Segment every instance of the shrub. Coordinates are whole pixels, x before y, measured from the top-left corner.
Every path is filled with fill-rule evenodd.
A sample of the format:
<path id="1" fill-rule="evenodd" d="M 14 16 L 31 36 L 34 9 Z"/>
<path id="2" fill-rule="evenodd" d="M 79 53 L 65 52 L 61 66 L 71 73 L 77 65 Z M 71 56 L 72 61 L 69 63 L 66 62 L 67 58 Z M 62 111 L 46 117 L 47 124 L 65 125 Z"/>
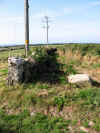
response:
<path id="1" fill-rule="evenodd" d="M 35 53 L 32 57 L 33 58 L 34 58 L 36 63 L 35 64 L 31 69 L 33 69 L 29 71 L 31 71 L 32 78 L 33 77 L 33 81 L 38 81 L 54 83 L 59 81 L 59 77 L 64 73 L 62 69 L 61 70 L 62 66 L 58 61 L 57 59 L 58 59 L 57 49 L 52 49 L 54 48 L 49 49 L 43 48 L 36 48 Z M 31 80 L 32 82 L 32 79 L 30 79 Z"/>

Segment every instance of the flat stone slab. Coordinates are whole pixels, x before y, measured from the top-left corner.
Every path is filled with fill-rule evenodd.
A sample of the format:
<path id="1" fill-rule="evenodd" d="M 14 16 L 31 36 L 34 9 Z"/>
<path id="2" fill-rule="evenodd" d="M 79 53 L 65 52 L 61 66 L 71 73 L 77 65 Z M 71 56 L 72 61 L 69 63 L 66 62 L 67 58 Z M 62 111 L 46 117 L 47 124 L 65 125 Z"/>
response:
<path id="1" fill-rule="evenodd" d="M 87 74 L 75 74 L 77 75 L 72 75 L 68 76 L 68 82 L 73 84 L 76 83 L 89 82 L 90 82 L 90 76 Z"/>

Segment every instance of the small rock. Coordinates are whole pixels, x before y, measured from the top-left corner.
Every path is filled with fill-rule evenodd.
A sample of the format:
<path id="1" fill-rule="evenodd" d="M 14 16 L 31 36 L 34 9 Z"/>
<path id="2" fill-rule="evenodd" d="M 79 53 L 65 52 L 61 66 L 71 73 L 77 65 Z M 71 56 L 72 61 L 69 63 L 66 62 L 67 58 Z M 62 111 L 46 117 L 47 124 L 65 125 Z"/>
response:
<path id="1" fill-rule="evenodd" d="M 48 111 L 46 110 L 44 110 L 44 114 L 47 115 L 48 115 Z"/>
<path id="2" fill-rule="evenodd" d="M 93 126 L 94 124 L 91 120 L 89 123 L 89 126 Z"/>
<path id="3" fill-rule="evenodd" d="M 46 90 L 44 90 L 38 93 L 39 98 L 40 97 L 43 97 L 48 96 L 48 91 Z"/>
<path id="4" fill-rule="evenodd" d="M 28 61 L 28 58 L 25 58 L 24 61 Z"/>
<path id="5" fill-rule="evenodd" d="M 34 59 L 31 57 L 29 57 L 28 60 L 28 62 L 35 64 L 36 63 L 35 59 Z"/>
<path id="6" fill-rule="evenodd" d="M 35 112 L 31 112 L 30 115 L 33 116 L 35 115 Z"/>
<path id="7" fill-rule="evenodd" d="M 35 54 L 35 52 L 32 52 L 32 56 L 36 55 Z"/>
<path id="8" fill-rule="evenodd" d="M 88 129 L 87 129 L 84 127 L 80 127 L 80 131 L 81 130 L 87 133 L 88 133 Z"/>
<path id="9" fill-rule="evenodd" d="M 72 133 L 73 131 L 73 130 L 71 126 L 69 126 L 68 128 Z"/>

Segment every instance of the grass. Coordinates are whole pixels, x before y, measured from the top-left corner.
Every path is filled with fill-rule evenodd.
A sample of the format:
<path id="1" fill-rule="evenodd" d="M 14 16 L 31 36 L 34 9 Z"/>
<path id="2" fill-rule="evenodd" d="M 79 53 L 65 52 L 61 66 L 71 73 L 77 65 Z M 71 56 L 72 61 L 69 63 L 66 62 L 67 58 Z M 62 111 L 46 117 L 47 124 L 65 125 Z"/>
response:
<path id="1" fill-rule="evenodd" d="M 1 69 L 0 72 L 0 74 L 7 74 L 8 73 L 8 69 Z"/>
<path id="2" fill-rule="evenodd" d="M 24 50 L 22 49 L 20 50 L 14 50 L 12 51 L 8 50 L 10 51 L 6 51 L 0 52 L 3 54 L 0 54 L 0 61 L 3 62 L 7 61 L 8 57 L 13 56 L 23 56 L 24 54 Z"/>
<path id="3" fill-rule="evenodd" d="M 100 63 L 96 63 L 98 64 L 94 64 L 91 66 L 95 69 L 96 68 L 100 68 Z"/>
<path id="4" fill-rule="evenodd" d="M 25 84 L 25 83 L 14 86 L 8 86 L 7 84 L 6 77 L 8 72 L 7 67 L 7 59 L 10 52 L 6 51 L 0 52 L 0 76 L 0 91 L 0 133 L 23 133 L 27 132 L 32 133 L 70 133 L 74 132 L 79 133 L 85 132 L 80 129 L 81 125 L 82 126 L 87 129 L 92 133 L 100 133 L 100 84 L 95 85 L 90 87 L 90 86 L 84 87 L 86 86 L 79 87 L 75 85 L 70 86 L 67 81 L 67 77 L 69 74 L 82 73 L 88 73 L 96 82 L 100 82 L 100 69 L 99 65 L 100 61 L 99 45 L 81 45 L 76 45 L 54 46 L 51 47 L 57 47 L 59 56 L 56 61 L 63 64 L 61 68 L 65 74 L 59 76 L 59 82 L 52 83 L 44 82 L 40 80 L 34 81 L 30 83 Z M 24 51 L 22 48 L 20 51 L 23 58 Z M 91 121 L 94 125 L 88 125 Z M 11 53 L 17 52 L 19 51 L 15 50 Z M 33 51 L 36 48 L 32 48 Z"/>
<path id="5" fill-rule="evenodd" d="M 60 117 L 56 118 L 57 117 L 52 117 L 44 115 L 45 114 L 38 113 L 33 116 L 30 115 L 28 111 L 25 111 L 23 112 L 18 115 L 11 115 L 9 116 L 2 112 L 0 114 L 0 120 L 1 118 L 0 124 L 1 128 L 0 126 L 0 132 L 3 133 L 28 133 L 26 132 L 35 133 L 51 133 L 49 132 L 56 133 L 66 133 L 68 130 L 68 125 L 71 123 L 68 121 L 64 120 Z"/>

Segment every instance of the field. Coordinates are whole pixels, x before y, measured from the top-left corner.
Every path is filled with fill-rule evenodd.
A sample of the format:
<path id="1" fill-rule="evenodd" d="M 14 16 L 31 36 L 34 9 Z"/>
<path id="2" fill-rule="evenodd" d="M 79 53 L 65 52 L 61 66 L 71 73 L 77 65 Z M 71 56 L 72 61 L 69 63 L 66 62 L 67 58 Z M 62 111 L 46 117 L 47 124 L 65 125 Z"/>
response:
<path id="1" fill-rule="evenodd" d="M 48 47 L 57 47 L 57 53 L 56 57 L 52 61 L 57 65 L 57 69 L 59 69 L 62 73 L 58 74 L 54 72 L 49 75 L 45 78 L 39 75 L 39 72 L 35 76 L 37 80 L 29 83 L 18 84 L 15 86 L 8 86 L 7 81 L 8 65 L 7 60 L 9 56 L 22 56 L 24 59 L 24 49 L 23 48 L 8 50 L 10 49 L 2 50 L 0 52 L 0 133 L 88 133 L 100 133 L 100 45 L 94 44 L 83 44 L 85 45 L 75 44 L 69 45 L 52 45 Z M 94 81 L 94 85 L 90 86 L 87 84 L 77 86 L 76 84 L 71 85 L 67 82 L 67 78 L 69 74 L 74 74 L 76 73 L 84 73 L 89 74 Z M 30 55 L 34 51 L 38 49 L 44 49 L 45 46 L 37 47 L 31 45 L 31 50 Z M 50 68 L 54 71 L 53 67 Z M 39 55 L 42 56 L 43 53 Z M 45 57 L 43 60 L 47 58 Z M 42 65 L 41 68 L 42 70 Z"/>

